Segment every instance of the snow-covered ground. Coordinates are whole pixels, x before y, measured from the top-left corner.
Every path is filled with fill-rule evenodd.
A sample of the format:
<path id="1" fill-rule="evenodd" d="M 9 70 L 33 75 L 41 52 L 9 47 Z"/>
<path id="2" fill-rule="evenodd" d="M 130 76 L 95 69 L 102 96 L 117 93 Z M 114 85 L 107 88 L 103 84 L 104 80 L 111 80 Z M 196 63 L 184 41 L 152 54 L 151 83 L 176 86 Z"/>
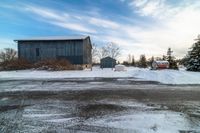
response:
<path id="1" fill-rule="evenodd" d="M 155 70 L 143 69 L 131 67 L 126 68 L 126 71 L 117 72 L 112 70 L 113 69 L 101 69 L 97 67 L 94 67 L 92 71 L 88 70 L 83 70 L 77 71 L 79 70 L 73 71 L 48 71 L 30 70 L 10 71 L 1 71 L 0 74 L 0 80 L 4 80 L 23 79 L 54 79 L 75 78 L 94 78 L 98 77 L 107 78 L 137 78 L 141 80 L 153 81 L 157 81 L 166 84 L 200 84 L 200 72 L 190 72 L 183 70 L 178 70 L 180 71 L 174 70 Z"/>
<path id="2" fill-rule="evenodd" d="M 131 71 L 134 77 L 143 79 L 153 81 L 157 81 L 166 84 L 200 84 L 200 72 L 191 72 L 184 70 L 158 70 L 140 69 L 136 69 L 138 70 Z"/>

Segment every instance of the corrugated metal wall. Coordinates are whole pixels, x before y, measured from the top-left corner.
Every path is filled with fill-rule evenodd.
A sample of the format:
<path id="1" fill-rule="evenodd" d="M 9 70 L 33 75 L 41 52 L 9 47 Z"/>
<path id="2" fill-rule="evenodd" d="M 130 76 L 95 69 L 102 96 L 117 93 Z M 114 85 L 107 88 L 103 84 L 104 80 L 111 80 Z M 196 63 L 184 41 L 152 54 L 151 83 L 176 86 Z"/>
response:
<path id="1" fill-rule="evenodd" d="M 90 54 L 84 54 L 88 47 L 83 45 L 83 40 L 75 40 L 73 41 L 19 41 L 18 44 L 19 56 L 20 58 L 24 58 L 32 62 L 35 62 L 40 60 L 49 59 L 59 59 L 63 58 L 68 59 L 71 63 L 76 64 L 81 64 L 88 63 L 83 61 L 86 60 L 82 58 L 90 58 L 92 58 L 87 56 L 91 56 L 91 52 Z M 39 56 L 36 55 L 36 49 L 39 49 Z M 89 51 L 91 51 L 90 49 Z"/>

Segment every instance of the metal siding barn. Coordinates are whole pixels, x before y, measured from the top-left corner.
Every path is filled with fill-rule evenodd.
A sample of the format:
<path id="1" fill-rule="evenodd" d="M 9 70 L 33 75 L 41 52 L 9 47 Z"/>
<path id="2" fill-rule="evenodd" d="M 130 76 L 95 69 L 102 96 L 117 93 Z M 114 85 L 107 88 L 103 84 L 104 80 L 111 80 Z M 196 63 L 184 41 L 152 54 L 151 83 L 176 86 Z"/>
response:
<path id="1" fill-rule="evenodd" d="M 28 39 L 13 40 L 18 43 L 18 57 L 21 58 L 25 59 L 33 63 L 34 63 L 41 60 L 52 59 L 66 59 L 72 63 L 72 64 L 83 65 L 91 65 L 92 61 L 91 52 L 92 47 L 91 43 L 90 38 L 89 36 L 69 36 L 65 37 L 44 37 Z"/>
<path id="2" fill-rule="evenodd" d="M 104 57 L 106 58 L 102 58 L 100 62 L 100 67 L 103 68 L 114 68 L 116 64 L 116 60 L 110 57 Z"/>

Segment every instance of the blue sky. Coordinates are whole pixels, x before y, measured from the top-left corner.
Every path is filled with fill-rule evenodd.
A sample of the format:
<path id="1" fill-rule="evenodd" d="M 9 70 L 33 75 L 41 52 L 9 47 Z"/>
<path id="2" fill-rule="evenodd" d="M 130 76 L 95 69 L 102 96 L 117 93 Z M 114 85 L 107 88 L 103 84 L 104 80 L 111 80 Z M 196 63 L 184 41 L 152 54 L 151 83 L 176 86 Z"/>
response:
<path id="1" fill-rule="evenodd" d="M 121 59 L 126 59 L 128 54 L 133 54 L 137 58 L 140 54 L 144 54 L 149 57 L 153 55 L 156 56 L 161 56 L 166 53 L 167 48 L 170 47 L 174 50 L 174 55 L 178 57 L 183 57 L 186 53 L 196 37 L 200 32 L 200 0 L 55 0 L 40 0 L 42 1 L 34 0 L 2 0 L 0 3 L 0 49 L 7 47 L 17 48 L 16 43 L 13 42 L 14 39 L 27 38 L 41 36 L 54 36 L 77 35 L 90 35 L 93 43 L 95 43 L 100 46 L 105 44 L 108 42 L 116 42 L 122 49 L 122 54 Z"/>

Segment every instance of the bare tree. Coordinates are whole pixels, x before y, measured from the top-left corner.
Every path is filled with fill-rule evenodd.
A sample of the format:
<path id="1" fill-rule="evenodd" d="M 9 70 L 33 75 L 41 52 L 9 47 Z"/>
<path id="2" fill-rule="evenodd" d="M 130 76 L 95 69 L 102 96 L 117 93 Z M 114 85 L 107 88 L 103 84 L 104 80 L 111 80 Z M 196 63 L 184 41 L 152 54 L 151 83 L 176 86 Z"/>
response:
<path id="1" fill-rule="evenodd" d="M 107 46 L 104 46 L 97 49 L 97 51 L 98 54 L 97 55 L 99 59 L 101 59 L 107 56 L 109 56 L 108 51 L 106 47 Z"/>
<path id="2" fill-rule="evenodd" d="M 97 62 L 98 58 L 97 60 L 98 56 L 98 48 L 96 44 L 94 42 L 92 45 L 92 63 L 97 63 Z"/>
<path id="3" fill-rule="evenodd" d="M 96 47 L 94 50 L 94 53 L 93 53 L 97 58 L 98 56 L 99 60 L 108 56 L 110 56 L 112 58 L 117 59 L 115 58 L 119 57 L 120 53 L 121 53 L 121 49 L 120 48 L 116 43 L 111 42 L 109 43 L 108 43 L 104 46 L 100 47 Z"/>
<path id="4" fill-rule="evenodd" d="M 0 56 L 0 61 L 4 62 L 5 61 L 9 61 L 14 59 L 15 57 L 16 59 L 17 51 L 11 48 L 6 48 L 2 50 L 1 49 Z"/>
<path id="5" fill-rule="evenodd" d="M 113 42 L 108 43 L 105 47 L 105 48 L 107 51 L 108 56 L 110 56 L 110 57 L 115 59 L 120 56 L 121 52 L 121 50 L 119 46 L 115 43 Z"/>

